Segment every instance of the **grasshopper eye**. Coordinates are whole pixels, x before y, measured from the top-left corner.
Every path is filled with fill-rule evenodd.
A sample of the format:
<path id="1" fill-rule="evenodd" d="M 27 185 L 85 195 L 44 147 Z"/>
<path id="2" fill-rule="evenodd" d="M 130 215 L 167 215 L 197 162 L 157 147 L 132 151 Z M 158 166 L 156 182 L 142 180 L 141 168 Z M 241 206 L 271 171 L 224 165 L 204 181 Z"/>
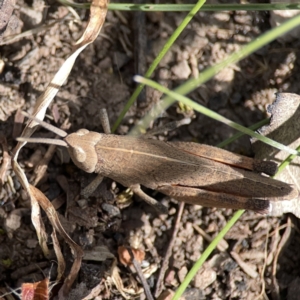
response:
<path id="1" fill-rule="evenodd" d="M 86 159 L 86 154 L 82 148 L 77 146 L 74 146 L 72 150 L 74 157 L 78 162 L 84 162 Z"/>

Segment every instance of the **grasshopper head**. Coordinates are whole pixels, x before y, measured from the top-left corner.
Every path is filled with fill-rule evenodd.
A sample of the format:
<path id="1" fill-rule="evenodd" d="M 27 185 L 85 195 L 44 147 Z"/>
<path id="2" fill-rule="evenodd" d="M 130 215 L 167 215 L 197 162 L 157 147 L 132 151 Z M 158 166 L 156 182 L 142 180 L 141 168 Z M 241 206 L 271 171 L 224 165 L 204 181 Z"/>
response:
<path id="1" fill-rule="evenodd" d="M 81 129 L 76 132 L 68 135 L 63 139 L 68 145 L 68 150 L 71 158 L 75 165 L 86 172 L 91 173 L 95 171 L 95 168 L 98 161 L 97 155 L 96 151 L 95 146 L 101 138 L 102 134 L 95 132 L 91 132 L 86 129 Z"/>

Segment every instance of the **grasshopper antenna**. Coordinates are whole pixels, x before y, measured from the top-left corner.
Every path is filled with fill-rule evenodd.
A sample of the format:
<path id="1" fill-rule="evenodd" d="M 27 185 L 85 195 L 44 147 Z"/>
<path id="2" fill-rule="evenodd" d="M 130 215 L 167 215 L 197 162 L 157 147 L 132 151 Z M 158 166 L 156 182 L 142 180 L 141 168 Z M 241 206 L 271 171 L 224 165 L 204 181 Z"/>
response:
<path id="1" fill-rule="evenodd" d="M 35 117 L 30 115 L 27 113 L 23 111 L 21 113 L 29 119 L 33 120 L 46 129 L 62 137 L 66 137 L 68 134 L 63 130 L 54 126 L 39 119 Z"/>
<path id="2" fill-rule="evenodd" d="M 20 142 L 37 143 L 49 144 L 61 146 L 66 147 L 68 147 L 68 145 L 65 141 L 57 139 L 39 138 L 33 138 L 19 137 L 15 139 Z M 33 120 L 46 129 L 64 138 L 68 135 L 65 131 L 54 126 L 39 119 L 34 117 L 23 111 L 22 114 L 24 115 L 29 119 Z"/>

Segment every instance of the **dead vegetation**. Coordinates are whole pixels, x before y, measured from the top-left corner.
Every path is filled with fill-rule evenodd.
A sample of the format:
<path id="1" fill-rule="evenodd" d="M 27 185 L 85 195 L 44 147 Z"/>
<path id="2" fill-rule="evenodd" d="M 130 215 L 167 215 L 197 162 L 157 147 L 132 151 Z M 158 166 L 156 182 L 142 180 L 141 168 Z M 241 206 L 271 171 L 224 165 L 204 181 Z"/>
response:
<path id="1" fill-rule="evenodd" d="M 137 52 L 137 46 L 132 43 L 134 32 L 131 20 L 134 14 L 106 11 L 106 1 L 94 1 L 88 21 L 86 10 L 76 10 L 53 3 L 47 4 L 42 0 L 36 0 L 31 3 L 19 0 L 16 4 L 14 13 L 17 19 L 17 26 L 0 24 L 0 29 L 6 27 L 0 50 L 0 91 L 1 103 L 0 107 L 2 159 L 0 172 L 1 186 L 0 227 L 0 291 L 9 300 L 11 289 L 22 288 L 23 299 L 27 289 L 51 291 L 51 298 L 92 299 L 96 297 L 111 299 L 141 297 L 168 299 L 211 240 L 231 216 L 232 210 L 211 209 L 180 204 L 160 194 L 153 196 L 168 207 L 169 216 L 158 216 L 152 208 L 137 201 L 132 202 L 133 196 L 116 183 L 106 178 L 88 200 L 80 198 L 80 190 L 87 186 L 93 177 L 77 169 L 63 150 L 54 146 L 30 145 L 19 152 L 22 142 L 15 147 L 15 138 L 21 135 L 23 119 L 18 110 L 24 110 L 43 120 L 48 106 L 49 119 L 57 126 L 74 131 L 80 128 L 101 131 L 98 112 L 106 107 L 111 121 L 115 121 L 134 87 L 132 78 L 136 71 L 135 58 L 142 59 L 140 69 L 149 64 L 185 14 L 155 13 L 147 16 L 147 49 L 141 47 Z M 186 299 L 263 299 L 266 293 L 276 300 L 282 292 L 290 299 L 296 299 L 299 278 L 298 231 L 295 217 L 268 218 L 248 212 L 228 234 L 221 247 L 217 249 L 194 279 L 185 294 Z M 264 117 L 266 105 L 274 102 L 276 90 L 299 93 L 297 41 L 290 45 L 283 45 L 276 42 L 245 60 L 223 71 L 213 80 L 191 93 L 190 97 L 236 122 L 249 126 Z M 156 80 L 172 89 L 191 76 L 196 76 L 206 67 L 220 61 L 269 27 L 267 13 L 223 12 L 219 13 L 199 13 L 163 60 L 155 75 Z M 193 140 L 214 145 L 231 135 L 233 130 L 203 116 L 195 115 L 192 124 L 169 134 L 168 139 L 187 141 Z M 136 106 L 132 107 L 118 130 L 119 134 L 126 134 L 131 127 L 161 96 L 158 92 L 148 90 Z M 229 146 L 229 150 L 248 155 L 252 153 L 247 136 Z M 178 120 L 186 113 L 177 106 L 166 111 L 161 120 Z M 36 123 L 29 120 L 21 136 L 29 137 L 36 129 Z M 12 13 L 11 6 L 3 10 L 8 21 Z M 48 137 L 50 133 L 40 130 L 38 136 Z M 167 139 L 163 134 L 158 139 Z M 147 54 L 141 56 L 141 49 Z M 4 1 L 6 5 L 14 2 Z M 14 158 L 11 166 L 10 156 Z"/>

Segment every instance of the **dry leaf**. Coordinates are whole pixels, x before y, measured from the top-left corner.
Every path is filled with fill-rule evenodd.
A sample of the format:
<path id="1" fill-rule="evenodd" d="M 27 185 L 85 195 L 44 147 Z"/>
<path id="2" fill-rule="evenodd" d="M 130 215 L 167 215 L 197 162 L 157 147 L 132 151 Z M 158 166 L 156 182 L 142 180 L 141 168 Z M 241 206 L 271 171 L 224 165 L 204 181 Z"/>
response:
<path id="1" fill-rule="evenodd" d="M 32 212 L 32 222 L 36 230 L 39 242 L 45 256 L 49 256 L 49 250 L 46 243 L 47 239 L 47 235 L 40 214 L 40 204 L 46 213 L 54 229 L 62 236 L 72 249 L 74 254 L 74 262 L 69 275 L 67 276 L 63 285 L 59 293 L 59 298 L 64 300 L 79 271 L 83 254 L 82 250 L 66 233 L 60 223 L 56 211 L 50 202 L 41 191 L 30 185 L 25 174 L 17 162 L 19 151 L 27 142 L 19 142 L 14 150 L 14 154 L 12 158 L 12 166 L 20 182 L 29 195 L 31 200 Z M 86 28 L 82 36 L 77 42 L 73 51 L 69 58 L 65 61 L 46 88 L 44 92 L 40 95 L 34 108 L 33 116 L 41 120 L 45 117 L 46 110 L 60 88 L 67 79 L 77 57 L 85 47 L 94 41 L 98 35 L 104 22 L 107 11 L 107 0 L 95 0 L 91 2 L 90 11 L 90 17 Z M 52 236 L 54 240 L 56 253 L 60 268 L 59 277 L 61 277 L 64 270 L 64 262 L 56 238 L 55 231 Z M 22 137 L 30 137 L 36 128 L 37 124 L 34 120 L 30 120 L 23 131 Z"/>
<path id="2" fill-rule="evenodd" d="M 46 278 L 44 280 L 34 283 L 23 283 L 21 287 L 22 292 L 21 293 L 21 299 L 24 300 L 48 300 L 49 298 L 49 280 L 50 279 Z"/>
<path id="3" fill-rule="evenodd" d="M 263 135 L 285 145 L 295 149 L 300 145 L 300 121 L 299 123 L 300 115 L 300 96 L 295 94 L 287 93 L 277 93 L 275 102 L 268 107 L 268 113 L 271 114 L 270 124 L 261 128 L 258 132 Z M 289 156 L 285 151 L 281 151 L 259 141 L 254 139 L 251 140 L 256 159 L 261 159 L 272 160 L 280 164 L 284 160 Z M 296 157 L 276 178 L 287 183 L 294 184 L 299 190 L 300 184 L 300 157 Z M 300 216 L 300 208 L 299 197 L 288 201 L 272 202 L 273 209 L 272 216 L 281 215 L 284 213 L 291 212 L 299 218 Z"/>
<path id="4" fill-rule="evenodd" d="M 61 224 L 57 214 L 52 204 L 46 196 L 38 189 L 30 185 L 29 190 L 31 196 L 43 209 L 46 213 L 49 220 L 54 229 L 58 231 L 58 232 L 64 239 L 68 243 L 74 254 L 74 262 L 71 269 L 70 274 L 66 278 L 64 283 L 60 291 L 61 295 L 60 296 L 62 300 L 68 293 L 70 289 L 76 278 L 80 268 L 83 255 L 83 252 L 80 246 L 77 245 L 69 236 L 65 231 Z M 60 261 L 57 263 L 61 266 L 64 266 L 64 262 L 61 261 L 62 256 L 58 254 L 57 259 Z M 56 249 L 56 254 L 60 253 L 60 250 Z M 56 247 L 58 246 L 56 242 Z"/>

